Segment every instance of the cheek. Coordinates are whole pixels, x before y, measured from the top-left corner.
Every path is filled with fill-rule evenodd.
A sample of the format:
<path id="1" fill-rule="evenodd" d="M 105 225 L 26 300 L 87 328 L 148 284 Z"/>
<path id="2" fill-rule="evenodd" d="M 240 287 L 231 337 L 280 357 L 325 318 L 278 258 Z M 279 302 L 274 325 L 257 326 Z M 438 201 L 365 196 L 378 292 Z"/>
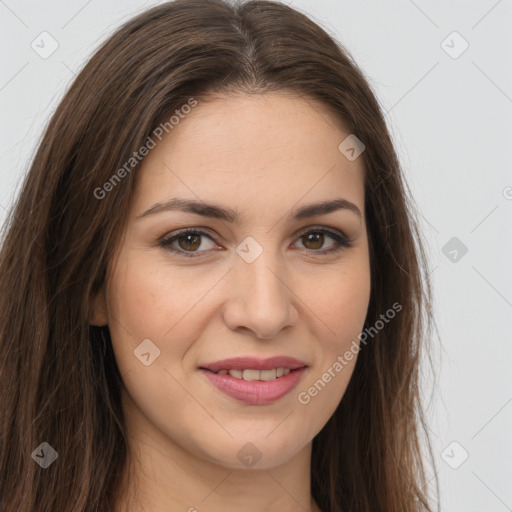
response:
<path id="1" fill-rule="evenodd" d="M 144 254 L 133 252 L 124 261 L 120 261 L 116 272 L 111 281 L 110 295 L 111 313 L 114 320 L 124 323 L 130 334 L 139 338 L 152 338 L 162 340 L 190 311 L 193 306 L 204 293 L 202 285 L 198 287 L 198 283 L 202 283 L 201 278 L 196 276 L 192 282 L 191 275 L 185 272 L 170 271 L 158 258 L 144 258 Z"/>
<path id="2" fill-rule="evenodd" d="M 164 348 L 162 344 L 163 334 L 171 329 L 181 315 L 182 301 L 177 300 L 180 283 L 167 279 L 155 268 L 135 252 L 119 260 L 115 273 L 110 280 L 108 296 L 109 310 L 109 326 L 118 364 L 122 373 L 133 371 L 138 372 L 142 363 L 133 354 L 144 341 L 150 339 L 157 349 L 153 348 L 155 354 L 163 352 Z M 159 355 L 151 365 L 152 369 L 161 365 L 162 359 Z"/>
<path id="3" fill-rule="evenodd" d="M 191 340 L 197 339 L 209 318 L 205 306 L 205 297 L 220 278 L 212 272 L 202 271 L 199 267 L 177 270 L 169 266 L 161 258 L 147 258 L 143 252 L 132 251 L 119 259 L 116 270 L 111 279 L 108 292 L 109 312 L 109 325 L 117 361 L 122 374 L 140 371 L 141 363 L 134 354 L 145 340 L 150 340 L 156 346 L 160 353 L 149 368 L 177 371 L 185 355 L 191 348 Z"/>
<path id="4" fill-rule="evenodd" d="M 328 279 L 323 280 L 321 287 L 309 288 L 308 296 L 310 311 L 311 324 L 315 329 L 313 336 L 317 341 L 315 349 L 315 359 L 317 363 L 302 386 L 297 391 L 297 400 L 304 408 L 310 431 L 314 432 L 322 425 L 326 423 L 335 410 L 343 396 L 350 380 L 357 360 L 359 348 L 359 335 L 363 329 L 368 307 L 371 287 L 369 266 L 361 260 L 356 264 L 347 266 L 339 272 L 331 273 Z"/>
<path id="5" fill-rule="evenodd" d="M 356 261 L 353 265 L 348 265 L 336 272 L 330 272 L 314 286 L 309 286 L 308 290 L 304 292 L 304 296 L 308 298 L 307 303 L 311 310 L 312 317 L 317 319 L 311 324 L 316 326 L 317 330 L 314 334 L 319 341 L 325 354 L 330 355 L 346 349 L 361 332 L 366 316 L 369 303 L 371 286 L 369 266 L 362 261 Z"/>

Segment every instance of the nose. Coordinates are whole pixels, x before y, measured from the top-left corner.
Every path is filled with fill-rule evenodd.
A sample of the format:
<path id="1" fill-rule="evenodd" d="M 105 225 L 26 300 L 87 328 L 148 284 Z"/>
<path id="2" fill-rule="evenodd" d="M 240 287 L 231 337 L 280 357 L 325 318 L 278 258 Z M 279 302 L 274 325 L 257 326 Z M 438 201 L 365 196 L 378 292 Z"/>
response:
<path id="1" fill-rule="evenodd" d="M 237 258 L 233 269 L 229 274 L 229 280 L 227 284 L 228 296 L 224 309 L 224 321 L 229 328 L 236 332 L 250 331 L 260 339 L 274 339 L 282 329 L 295 325 L 298 319 L 298 312 L 295 306 L 297 297 L 286 279 L 287 275 L 281 263 L 267 255 L 271 251 L 264 251 L 254 262 L 248 263 L 241 258 Z"/>

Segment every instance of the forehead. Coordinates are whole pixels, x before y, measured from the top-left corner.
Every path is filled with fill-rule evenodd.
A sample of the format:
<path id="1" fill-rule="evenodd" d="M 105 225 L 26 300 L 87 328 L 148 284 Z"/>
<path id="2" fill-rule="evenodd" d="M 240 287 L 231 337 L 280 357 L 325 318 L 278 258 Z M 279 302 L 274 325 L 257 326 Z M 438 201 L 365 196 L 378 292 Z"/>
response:
<path id="1" fill-rule="evenodd" d="M 304 199 L 308 201 L 321 200 L 342 196 L 363 208 L 364 194 L 364 169 L 362 157 L 350 162 L 337 148 L 349 134 L 340 119 L 321 103 L 291 94 L 267 93 L 265 94 L 222 96 L 201 101 L 168 130 L 144 159 L 137 171 L 137 186 L 134 201 L 136 214 L 151 204 L 173 196 L 202 200 L 214 200 L 243 211 L 250 205 L 263 209 L 290 206 Z"/>

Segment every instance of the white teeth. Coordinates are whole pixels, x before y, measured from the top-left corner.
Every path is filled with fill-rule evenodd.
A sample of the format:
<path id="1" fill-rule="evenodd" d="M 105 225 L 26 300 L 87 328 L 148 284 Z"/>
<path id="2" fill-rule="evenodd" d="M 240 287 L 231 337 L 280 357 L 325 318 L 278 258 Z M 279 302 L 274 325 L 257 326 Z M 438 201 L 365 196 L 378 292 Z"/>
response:
<path id="1" fill-rule="evenodd" d="M 233 377 L 238 379 L 242 379 L 248 381 L 254 381 L 258 380 L 263 381 L 270 381 L 288 374 L 291 370 L 288 368 L 275 368 L 277 369 L 263 370 L 246 369 L 242 370 L 235 369 L 227 370 L 222 370 L 216 373 L 226 375 L 228 374 Z"/>
<path id="2" fill-rule="evenodd" d="M 273 369 L 269 370 L 261 370 L 260 373 L 260 380 L 266 381 L 273 380 L 276 378 L 277 369 Z"/>
<path id="3" fill-rule="evenodd" d="M 243 379 L 247 381 L 250 381 L 259 380 L 261 371 L 257 370 L 245 369 L 243 371 Z"/>

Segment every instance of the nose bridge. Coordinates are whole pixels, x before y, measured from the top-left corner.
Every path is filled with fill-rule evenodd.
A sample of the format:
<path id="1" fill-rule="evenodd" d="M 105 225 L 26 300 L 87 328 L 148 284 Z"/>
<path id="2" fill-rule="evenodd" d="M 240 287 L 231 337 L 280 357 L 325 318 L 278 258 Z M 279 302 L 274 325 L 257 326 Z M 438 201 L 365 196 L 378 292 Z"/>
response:
<path id="1" fill-rule="evenodd" d="M 272 251 L 268 250 L 251 263 L 243 261 L 237 262 L 237 274 L 240 281 L 244 284 L 243 289 L 251 298 L 252 302 L 264 304 L 269 304 L 269 301 L 276 301 L 276 299 L 280 299 L 284 292 L 282 278 L 279 280 L 279 271 L 276 257 L 274 257 L 269 253 Z"/>
<path id="2" fill-rule="evenodd" d="M 226 318 L 231 328 L 245 327 L 253 331 L 260 337 L 273 337 L 281 329 L 292 322 L 294 318 L 290 291 L 286 285 L 285 272 L 277 254 L 269 247 L 264 248 L 259 243 L 260 250 L 253 241 L 249 240 L 245 246 L 242 242 L 237 250 L 238 254 L 234 266 L 229 285 L 229 294 Z"/>

